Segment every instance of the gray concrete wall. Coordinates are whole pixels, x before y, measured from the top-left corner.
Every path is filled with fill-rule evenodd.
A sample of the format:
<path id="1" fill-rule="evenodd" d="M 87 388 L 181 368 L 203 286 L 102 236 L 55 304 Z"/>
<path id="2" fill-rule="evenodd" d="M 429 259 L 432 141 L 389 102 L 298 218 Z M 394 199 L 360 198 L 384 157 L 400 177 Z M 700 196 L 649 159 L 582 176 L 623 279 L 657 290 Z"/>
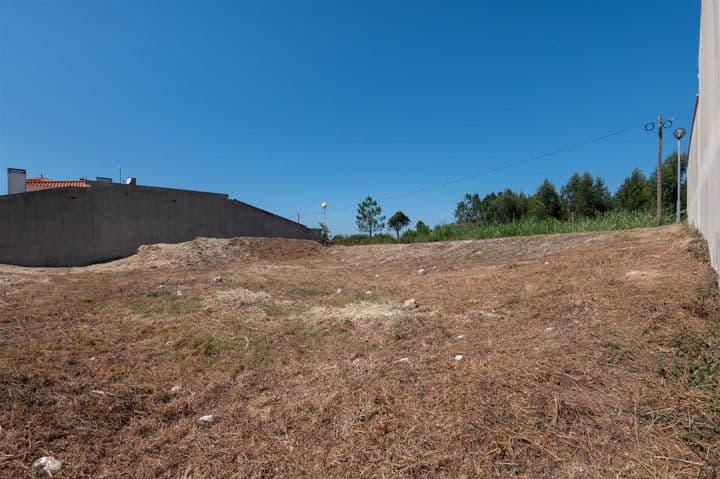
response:
<path id="1" fill-rule="evenodd" d="M 91 188 L 68 188 L 37 191 L 0 197 L 0 262 L 30 266 L 65 266 L 84 265 L 131 255 L 143 244 L 184 242 L 201 236 L 214 237 L 257 236 L 316 239 L 316 231 L 284 218 L 235 200 L 228 200 L 226 195 L 172 189 L 91 182 Z"/>
<path id="2" fill-rule="evenodd" d="M 699 230 L 708 241 L 712 263 L 716 270 L 720 270 L 720 0 L 702 0 L 699 59 L 699 92 L 690 140 L 688 175 L 688 221 Z"/>

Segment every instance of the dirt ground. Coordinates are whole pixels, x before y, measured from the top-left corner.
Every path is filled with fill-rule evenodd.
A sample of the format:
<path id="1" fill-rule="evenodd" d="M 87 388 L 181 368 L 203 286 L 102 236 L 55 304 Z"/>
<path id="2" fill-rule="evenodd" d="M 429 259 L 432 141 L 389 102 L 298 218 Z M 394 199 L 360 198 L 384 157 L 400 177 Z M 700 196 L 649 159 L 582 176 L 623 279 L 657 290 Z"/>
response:
<path id="1" fill-rule="evenodd" d="M 63 462 L 55 477 L 133 478 L 258 477 L 715 477 L 720 471 L 720 317 L 717 288 L 703 241 L 683 226 L 628 231 L 424 244 L 324 248 L 312 242 L 270 239 L 196 240 L 186 244 L 146 246 L 131 258 L 83 268 L 41 269 L 0 266 L 0 477 L 45 477 L 32 462 L 48 454 Z M 203 415 L 215 415 L 207 425 L 198 420 Z M 413 297 L 420 307 L 403 307 Z"/>

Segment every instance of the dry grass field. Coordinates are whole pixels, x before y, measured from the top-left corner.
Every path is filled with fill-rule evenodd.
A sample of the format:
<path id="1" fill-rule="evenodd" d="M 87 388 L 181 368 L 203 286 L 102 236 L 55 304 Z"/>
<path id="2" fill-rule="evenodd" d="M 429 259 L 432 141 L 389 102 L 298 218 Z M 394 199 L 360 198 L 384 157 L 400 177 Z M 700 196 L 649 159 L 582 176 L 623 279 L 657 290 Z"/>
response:
<path id="1" fill-rule="evenodd" d="M 312 242 L 266 239 L 196 240 L 186 244 L 146 246 L 131 258 L 85 268 L 43 269 L 0 266 L 0 477 L 46 477 L 32 462 L 48 454 L 63 462 L 55 477 L 132 478 L 261 477 L 567 477 L 715 477 L 720 461 L 720 319 L 717 288 L 703 242 L 685 227 L 673 226 L 652 229 L 423 244 L 323 248 Z M 215 416 L 209 424 L 198 421 L 204 415 Z M 403 306 L 412 297 L 420 307 Z"/>

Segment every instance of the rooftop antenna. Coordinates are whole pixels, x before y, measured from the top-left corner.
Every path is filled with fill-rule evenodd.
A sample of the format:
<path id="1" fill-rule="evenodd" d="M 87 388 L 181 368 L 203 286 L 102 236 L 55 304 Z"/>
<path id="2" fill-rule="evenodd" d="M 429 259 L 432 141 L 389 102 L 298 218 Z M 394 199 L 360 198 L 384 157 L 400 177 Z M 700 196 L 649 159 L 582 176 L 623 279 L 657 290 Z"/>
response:
<path id="1" fill-rule="evenodd" d="M 123 182 L 122 177 L 122 167 L 118 166 L 117 168 L 119 172 L 119 183 L 121 183 Z"/>

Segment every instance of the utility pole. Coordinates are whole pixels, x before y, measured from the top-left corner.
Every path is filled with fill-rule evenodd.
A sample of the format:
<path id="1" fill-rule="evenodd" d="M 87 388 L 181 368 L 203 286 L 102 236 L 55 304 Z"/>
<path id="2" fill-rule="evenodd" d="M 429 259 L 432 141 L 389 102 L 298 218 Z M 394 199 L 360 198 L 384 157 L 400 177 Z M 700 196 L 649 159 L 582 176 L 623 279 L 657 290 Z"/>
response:
<path id="1" fill-rule="evenodd" d="M 656 188 L 657 218 L 658 227 L 662 225 L 662 169 L 662 141 L 663 137 L 662 130 L 665 129 L 671 128 L 673 124 L 673 120 L 663 120 L 662 115 L 658 115 L 657 123 L 653 122 L 650 122 L 645 125 L 645 130 L 648 132 L 652 132 L 656 127 L 658 136 L 657 160 L 656 179 L 657 179 Z"/>

